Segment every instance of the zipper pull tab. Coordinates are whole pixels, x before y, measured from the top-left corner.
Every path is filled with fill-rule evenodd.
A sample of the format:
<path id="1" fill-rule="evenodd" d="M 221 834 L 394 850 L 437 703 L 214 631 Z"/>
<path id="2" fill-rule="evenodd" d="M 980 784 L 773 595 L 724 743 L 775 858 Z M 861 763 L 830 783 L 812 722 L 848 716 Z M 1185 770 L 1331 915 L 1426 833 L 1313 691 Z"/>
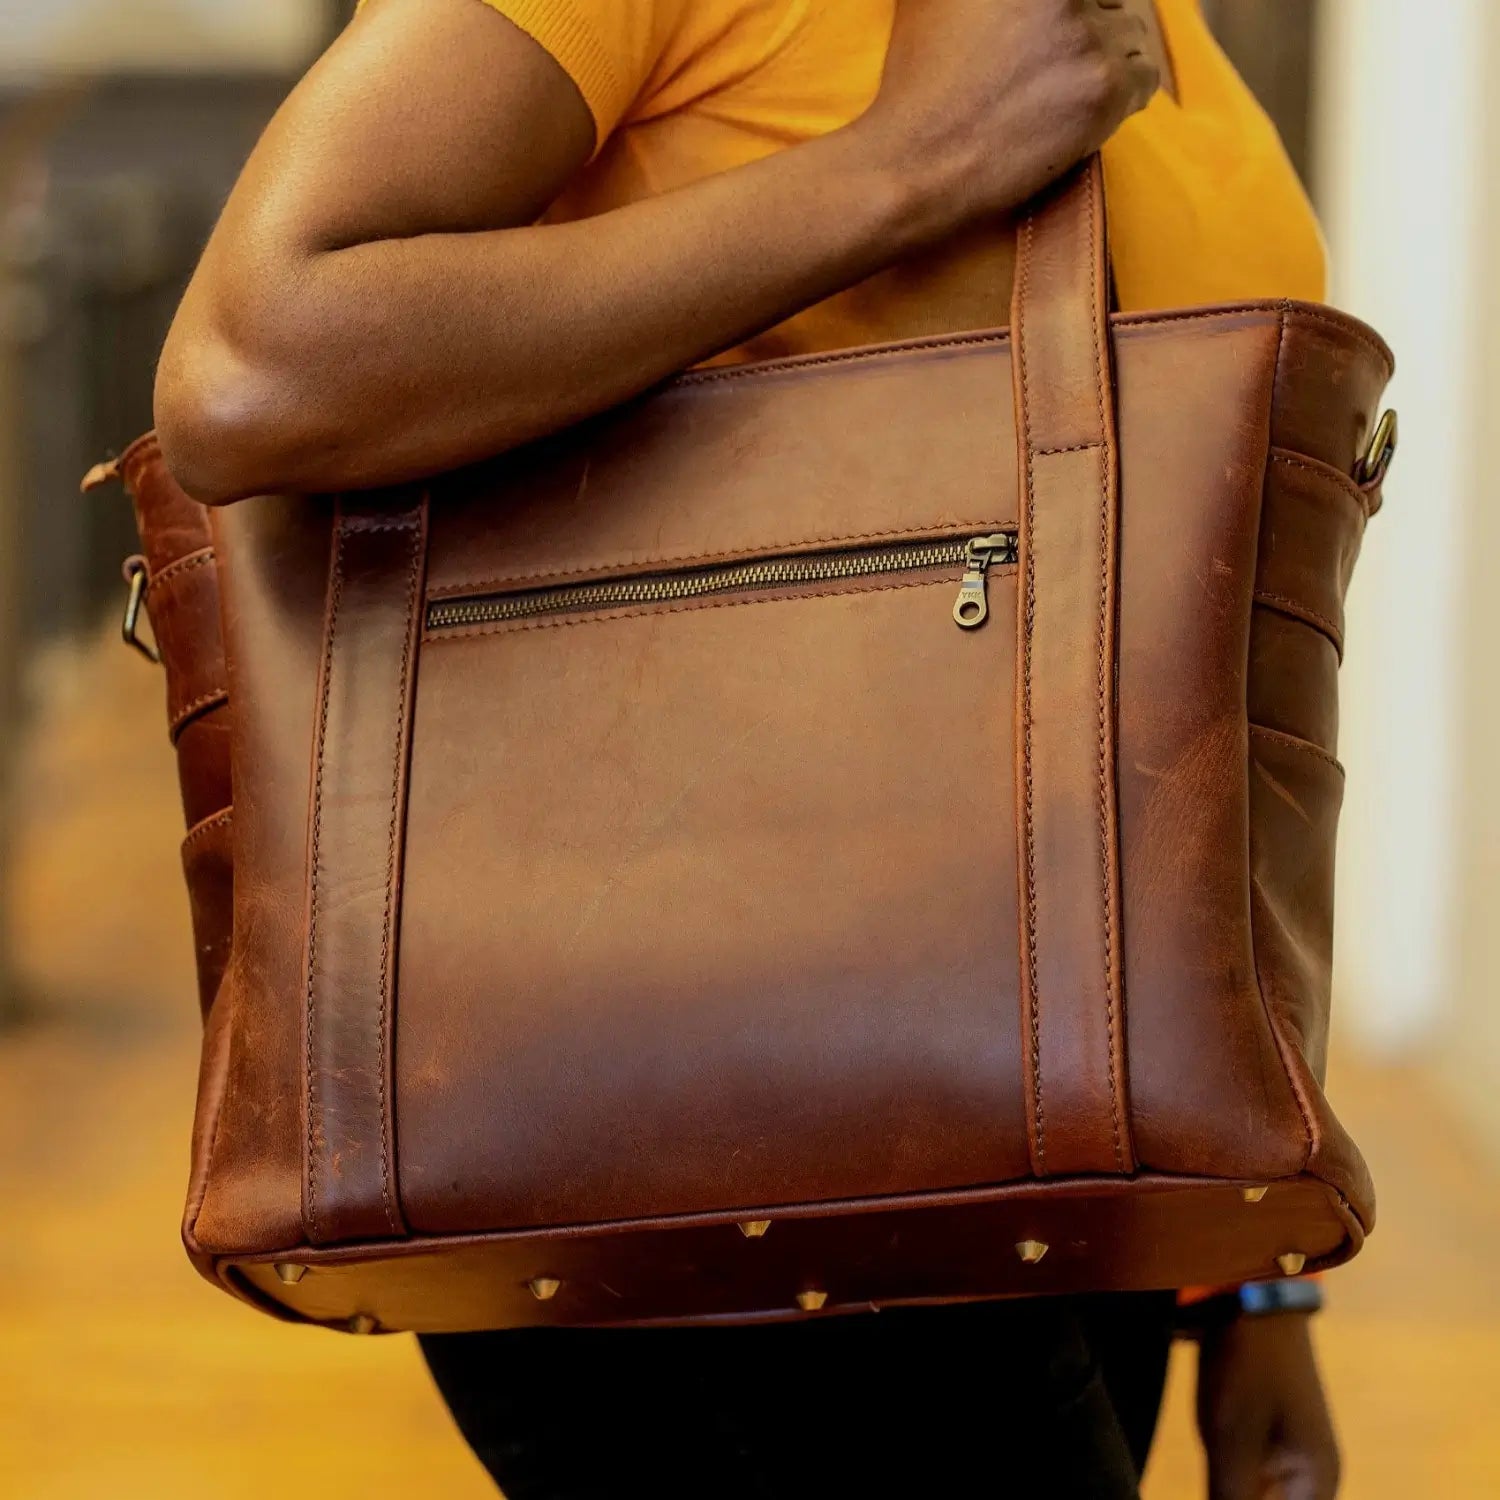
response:
<path id="1" fill-rule="evenodd" d="M 966 571 L 961 582 L 959 596 L 953 611 L 954 620 L 962 629 L 976 629 L 986 621 L 989 615 L 986 580 L 988 569 L 996 562 L 1008 563 L 1016 560 L 1016 538 L 1007 532 L 973 539 L 966 545 Z"/>

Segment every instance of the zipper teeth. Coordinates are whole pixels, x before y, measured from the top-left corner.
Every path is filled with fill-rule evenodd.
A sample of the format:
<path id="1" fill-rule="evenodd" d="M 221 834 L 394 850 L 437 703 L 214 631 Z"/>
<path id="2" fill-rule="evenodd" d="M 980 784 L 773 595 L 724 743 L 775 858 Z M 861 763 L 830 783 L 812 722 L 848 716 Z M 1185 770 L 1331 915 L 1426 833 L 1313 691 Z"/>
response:
<path id="1" fill-rule="evenodd" d="M 967 537 L 843 552 L 790 556 L 646 577 L 623 578 L 435 603 L 429 607 L 427 621 L 429 629 L 508 622 L 544 615 L 606 609 L 637 604 L 681 601 L 710 595 L 962 565 L 966 560 Z"/>

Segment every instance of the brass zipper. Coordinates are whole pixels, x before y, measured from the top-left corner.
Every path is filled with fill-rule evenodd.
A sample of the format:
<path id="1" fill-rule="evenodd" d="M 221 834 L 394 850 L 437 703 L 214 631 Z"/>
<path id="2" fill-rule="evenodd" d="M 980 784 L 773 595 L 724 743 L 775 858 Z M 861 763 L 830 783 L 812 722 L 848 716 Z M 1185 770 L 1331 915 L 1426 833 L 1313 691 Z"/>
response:
<path id="1" fill-rule="evenodd" d="M 963 629 L 977 628 L 988 615 L 985 576 L 991 566 L 1017 561 L 1017 535 L 1012 531 L 969 539 L 938 539 L 851 550 L 777 556 L 738 563 L 438 601 L 428 606 L 427 625 L 431 631 L 521 621 L 540 617 L 697 599 L 714 595 L 763 590 L 962 566 L 965 571 L 953 618 Z"/>

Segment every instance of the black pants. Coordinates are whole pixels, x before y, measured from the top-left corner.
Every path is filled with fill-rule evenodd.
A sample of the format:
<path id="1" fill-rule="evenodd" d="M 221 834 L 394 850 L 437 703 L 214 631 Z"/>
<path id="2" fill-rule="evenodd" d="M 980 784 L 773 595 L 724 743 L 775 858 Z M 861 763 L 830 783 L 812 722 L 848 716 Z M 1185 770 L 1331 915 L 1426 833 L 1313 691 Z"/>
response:
<path id="1" fill-rule="evenodd" d="M 530 1330 L 424 1338 L 430 1368 L 466 1439 L 510 1500 L 927 1500 L 951 1497 L 1044 1497 L 1048 1500 L 1134 1500 L 1157 1418 L 1171 1336 L 1174 1299 L 1168 1294 L 996 1303 L 880 1312 L 763 1326 L 612 1330 Z"/>

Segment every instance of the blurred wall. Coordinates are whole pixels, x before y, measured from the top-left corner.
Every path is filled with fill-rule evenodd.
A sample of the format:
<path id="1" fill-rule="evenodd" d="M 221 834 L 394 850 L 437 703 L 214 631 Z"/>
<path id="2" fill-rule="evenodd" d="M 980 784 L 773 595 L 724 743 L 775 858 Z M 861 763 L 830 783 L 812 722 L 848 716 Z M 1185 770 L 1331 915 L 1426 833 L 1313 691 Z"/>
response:
<path id="1" fill-rule="evenodd" d="M 1315 172 L 1333 256 L 1334 299 L 1383 329 L 1402 366 L 1391 398 L 1403 415 L 1403 438 L 1383 513 L 1371 527 L 1351 603 L 1343 733 L 1351 770 L 1341 852 L 1338 976 L 1341 1017 L 1362 1041 L 1387 1053 L 1433 1052 L 1459 1106 L 1500 1154 L 1500 1095 L 1491 1076 L 1500 1051 L 1500 778 L 1500 722 L 1493 655 L 1500 638 L 1500 599 L 1489 562 L 1500 539 L 1489 444 L 1500 397 L 1500 294 L 1489 265 L 1500 224 L 1500 130 L 1489 82 L 1500 67 L 1500 10 L 1487 0 L 1446 0 L 1441 6 L 1416 6 L 1408 0 L 1343 0 L 1323 8 L 1318 47 Z"/>
<path id="2" fill-rule="evenodd" d="M 1500 1061 L 1500 666 L 1500 592 L 1495 579 L 1495 559 L 1500 556 L 1500 500 L 1496 493 L 1494 442 L 1500 421 L 1500 280 L 1493 272 L 1494 247 L 1500 243 L 1500 116 L 1492 88 L 1485 88 L 1478 131 L 1479 167 L 1474 215 L 1477 274 L 1465 325 L 1472 344 L 1473 427 L 1465 453 L 1468 475 L 1458 591 L 1458 726 L 1456 957 L 1452 1001 L 1440 1024 L 1440 1064 L 1453 1095 L 1500 1161 L 1500 1092 L 1494 1076 Z M 1500 69 L 1500 6 L 1484 4 L 1481 55 L 1485 80 L 1492 80 Z"/>
<path id="3" fill-rule="evenodd" d="M 0 72 L 13 76 L 65 69 L 90 73 L 131 69 L 154 71 L 222 67 L 278 70 L 293 68 L 305 60 L 325 33 L 328 15 L 326 0 L 0 0 Z"/>
<path id="4" fill-rule="evenodd" d="M 85 468 L 147 426 L 154 356 L 182 283 L 242 159 L 286 87 L 331 30 L 344 0 L 0 0 L 0 856 L 17 841 L 9 783 L 18 727 L 33 716 L 42 687 L 45 642 L 63 632 L 92 631 L 100 608 L 118 609 L 120 558 L 135 548 L 128 507 L 116 492 L 80 502 L 76 482 Z M 21 1013 L 25 1001 L 8 957 L 11 860 L 0 857 L 0 1028 Z"/>
<path id="5" fill-rule="evenodd" d="M 1321 0 L 1200 0 L 1200 8 L 1226 51 L 1276 123 L 1291 158 L 1304 178 L 1309 174 L 1313 39 Z"/>

